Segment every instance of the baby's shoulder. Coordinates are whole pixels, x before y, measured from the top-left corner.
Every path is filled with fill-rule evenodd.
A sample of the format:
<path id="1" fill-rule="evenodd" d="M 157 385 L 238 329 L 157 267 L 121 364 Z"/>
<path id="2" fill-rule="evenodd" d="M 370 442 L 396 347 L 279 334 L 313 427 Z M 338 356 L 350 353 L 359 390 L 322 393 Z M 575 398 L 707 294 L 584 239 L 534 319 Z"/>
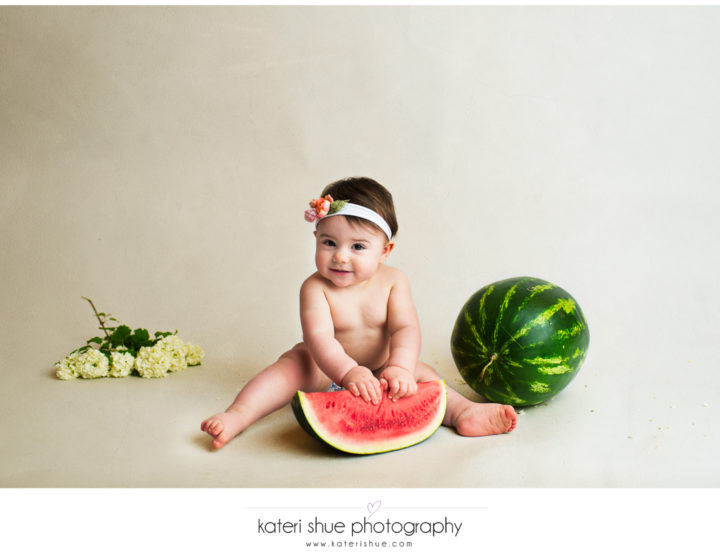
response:
<path id="1" fill-rule="evenodd" d="M 317 273 L 305 279 L 301 286 L 299 296 L 301 312 L 315 308 L 324 307 L 330 302 L 328 297 L 322 277 Z"/>
<path id="2" fill-rule="evenodd" d="M 321 292 L 324 288 L 324 284 L 322 279 L 318 272 L 316 272 L 305 279 L 300 288 L 301 295 L 306 294 L 310 294 L 314 292 Z"/>
<path id="3" fill-rule="evenodd" d="M 381 268 L 380 275 L 383 281 L 390 286 L 401 285 L 408 285 L 408 279 L 404 272 L 397 268 L 389 266 L 383 265 Z"/>

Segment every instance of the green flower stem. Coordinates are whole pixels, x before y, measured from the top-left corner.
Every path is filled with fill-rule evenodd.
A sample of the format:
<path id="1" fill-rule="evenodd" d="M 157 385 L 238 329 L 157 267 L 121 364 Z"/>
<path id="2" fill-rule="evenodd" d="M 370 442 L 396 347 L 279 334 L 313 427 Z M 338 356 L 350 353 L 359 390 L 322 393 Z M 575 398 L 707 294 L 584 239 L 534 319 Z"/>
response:
<path id="1" fill-rule="evenodd" d="M 86 297 L 82 296 L 81 297 L 89 302 L 100 324 L 100 326 L 104 333 L 106 338 L 110 338 L 107 330 L 105 327 L 104 322 L 101 318 L 92 300 Z"/>

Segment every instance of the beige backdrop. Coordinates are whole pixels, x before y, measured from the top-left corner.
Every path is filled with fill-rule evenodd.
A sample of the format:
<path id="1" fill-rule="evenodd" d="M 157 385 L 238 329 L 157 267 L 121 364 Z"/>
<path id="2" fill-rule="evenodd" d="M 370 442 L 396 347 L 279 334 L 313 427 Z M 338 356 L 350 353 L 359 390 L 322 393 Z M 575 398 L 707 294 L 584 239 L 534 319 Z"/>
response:
<path id="1" fill-rule="evenodd" d="M 138 7 L 0 7 L 0 197 L 2 328 L 0 485 L 5 486 L 665 486 L 719 486 L 717 420 L 720 393 L 716 344 L 720 320 L 717 298 L 719 181 L 720 11 L 714 8 Z M 397 248 L 388 262 L 409 274 L 423 327 L 423 359 L 435 365 L 451 386 L 474 395 L 460 380 L 449 353 L 449 336 L 460 306 L 476 289 L 498 279 L 527 274 L 551 280 L 571 291 L 584 309 L 592 332 L 589 356 L 578 378 L 550 404 L 523 412 L 516 432 L 506 436 L 468 441 L 445 429 L 418 447 L 378 457 L 350 458 L 330 456 L 302 433 L 287 409 L 260 423 L 215 454 L 198 428 L 202 419 L 227 405 L 244 382 L 299 339 L 297 289 L 313 268 L 311 226 L 301 218 L 307 202 L 332 180 L 349 175 L 370 175 L 395 194 L 400 226 Z M 53 363 L 96 333 L 93 316 L 82 295 L 130 325 L 171 331 L 206 348 L 205 364 L 163 380 L 129 379 L 63 382 L 53 378 Z M 408 465 L 420 459 L 423 471 L 407 473 Z"/>

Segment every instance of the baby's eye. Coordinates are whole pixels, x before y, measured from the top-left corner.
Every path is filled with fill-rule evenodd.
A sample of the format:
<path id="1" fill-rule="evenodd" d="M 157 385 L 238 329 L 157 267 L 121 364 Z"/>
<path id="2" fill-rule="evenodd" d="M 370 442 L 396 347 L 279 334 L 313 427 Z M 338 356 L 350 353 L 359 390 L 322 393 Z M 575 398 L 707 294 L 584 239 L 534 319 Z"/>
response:
<path id="1" fill-rule="evenodd" d="M 365 249 L 366 248 L 365 245 L 358 243 L 357 243 L 352 246 L 353 250 L 360 251 Z"/>
<path id="2" fill-rule="evenodd" d="M 322 244 L 329 247 L 335 247 L 335 242 L 329 239 L 325 239 Z"/>

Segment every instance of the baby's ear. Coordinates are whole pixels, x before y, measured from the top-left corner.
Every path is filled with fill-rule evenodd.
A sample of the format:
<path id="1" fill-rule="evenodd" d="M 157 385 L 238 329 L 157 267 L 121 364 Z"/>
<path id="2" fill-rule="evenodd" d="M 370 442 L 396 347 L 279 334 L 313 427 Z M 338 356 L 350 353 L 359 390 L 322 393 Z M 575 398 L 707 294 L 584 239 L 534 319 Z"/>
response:
<path id="1" fill-rule="evenodd" d="M 384 246 L 382 254 L 384 260 L 391 252 L 394 248 L 395 244 L 394 241 L 390 241 Z"/>

